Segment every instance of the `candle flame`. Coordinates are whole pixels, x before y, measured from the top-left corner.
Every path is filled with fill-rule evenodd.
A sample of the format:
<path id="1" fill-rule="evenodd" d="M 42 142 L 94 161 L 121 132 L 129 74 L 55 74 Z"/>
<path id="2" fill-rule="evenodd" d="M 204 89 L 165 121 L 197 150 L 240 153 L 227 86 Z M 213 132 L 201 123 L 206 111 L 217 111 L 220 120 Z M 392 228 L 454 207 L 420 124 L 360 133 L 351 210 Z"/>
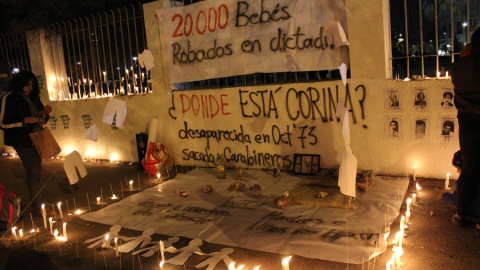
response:
<path id="1" fill-rule="evenodd" d="M 105 239 L 106 240 L 108 240 L 110 236 L 108 235 L 110 234 L 106 234 Z"/>
<path id="2" fill-rule="evenodd" d="M 161 261 L 159 265 L 160 265 L 161 268 L 163 268 L 164 262 L 165 261 Z"/>
<path id="3" fill-rule="evenodd" d="M 234 270 L 235 268 L 235 262 L 232 262 L 228 267 L 229 270 Z"/>
<path id="4" fill-rule="evenodd" d="M 238 267 L 237 270 L 240 270 L 244 268 L 245 266 L 246 265 L 242 265 Z"/>
<path id="5" fill-rule="evenodd" d="M 61 206 L 61 202 L 58 202 L 57 205 L 59 208 Z"/>
<path id="6" fill-rule="evenodd" d="M 413 169 L 416 169 L 417 167 L 417 165 L 415 165 L 414 164 Z"/>
<path id="7" fill-rule="evenodd" d="M 449 177 L 450 175 L 450 173 L 447 173 L 446 176 Z"/>
<path id="8" fill-rule="evenodd" d="M 75 212 L 75 214 L 80 214 L 83 212 L 79 209 L 78 208 Z"/>
<path id="9" fill-rule="evenodd" d="M 407 200 L 407 204 L 410 204 L 412 202 L 412 198 L 408 198 Z"/>
<path id="10" fill-rule="evenodd" d="M 254 270 L 259 270 L 260 266 L 260 265 L 256 267 L 255 266 Z"/>
<path id="11" fill-rule="evenodd" d="M 287 264 L 288 264 L 290 259 L 291 259 L 292 256 L 290 256 L 288 257 L 283 259 L 282 264 L 282 265 Z"/>

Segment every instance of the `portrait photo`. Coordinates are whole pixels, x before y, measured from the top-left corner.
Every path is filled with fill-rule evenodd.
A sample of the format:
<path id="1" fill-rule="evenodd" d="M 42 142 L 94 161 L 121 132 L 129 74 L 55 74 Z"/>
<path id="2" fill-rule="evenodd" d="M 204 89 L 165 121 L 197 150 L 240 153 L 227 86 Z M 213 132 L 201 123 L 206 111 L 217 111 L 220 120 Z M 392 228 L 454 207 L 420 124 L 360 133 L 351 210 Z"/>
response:
<path id="1" fill-rule="evenodd" d="M 442 126 L 441 135 L 446 136 L 452 136 L 455 131 L 455 126 L 454 121 L 450 120 L 444 120 Z"/>
<path id="2" fill-rule="evenodd" d="M 452 91 L 445 91 L 444 93 L 443 91 L 441 106 L 446 109 L 450 109 L 454 107 L 454 105 L 453 101 L 454 95 Z"/>
<path id="3" fill-rule="evenodd" d="M 395 90 L 387 89 L 386 91 L 385 89 L 384 97 L 385 111 L 396 111 L 400 110 L 401 107 L 400 94 L 399 90 Z"/>
<path id="4" fill-rule="evenodd" d="M 400 133 L 403 132 L 401 126 L 401 122 L 399 118 L 395 117 L 388 117 L 385 123 L 385 136 L 388 137 L 398 137 L 402 134 Z"/>
<path id="5" fill-rule="evenodd" d="M 417 91 L 417 92 L 415 96 L 415 100 L 414 105 L 417 106 L 426 106 L 427 104 L 426 95 L 424 91 Z"/>
<path id="6" fill-rule="evenodd" d="M 426 131 L 426 119 L 418 119 L 416 120 L 415 121 L 415 134 L 418 135 L 425 135 Z"/>

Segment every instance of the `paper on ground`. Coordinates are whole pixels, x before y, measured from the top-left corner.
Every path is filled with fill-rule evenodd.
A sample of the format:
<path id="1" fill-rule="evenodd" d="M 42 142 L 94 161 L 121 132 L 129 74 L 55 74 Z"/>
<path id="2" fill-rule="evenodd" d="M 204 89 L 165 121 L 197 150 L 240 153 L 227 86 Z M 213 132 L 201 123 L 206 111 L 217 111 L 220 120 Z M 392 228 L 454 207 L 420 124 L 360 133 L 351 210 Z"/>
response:
<path id="1" fill-rule="evenodd" d="M 153 188 L 147 189 L 97 211 L 79 216 L 86 220 L 108 224 L 119 224 L 125 228 L 142 231 L 152 227 L 156 233 L 172 236 L 181 236 L 193 239 L 197 238 L 212 243 L 282 254 L 297 255 L 312 258 L 358 264 L 368 260 L 370 255 L 377 251 L 382 252 L 386 250 L 385 233 L 389 233 L 389 225 L 399 213 L 408 182 L 408 178 L 384 177 L 373 177 L 374 184 L 368 192 L 359 192 L 353 201 L 357 209 L 347 209 L 288 204 L 284 209 L 276 207 L 272 199 L 293 188 L 299 181 L 310 176 L 283 174 L 279 177 L 273 177 L 271 172 L 256 170 L 244 170 L 242 176 L 247 188 L 257 183 L 263 187 L 263 196 L 253 196 L 248 190 L 244 192 L 229 192 L 228 188 L 235 180 L 236 171 L 227 169 L 227 179 L 217 179 L 215 168 L 198 168 L 185 174 L 178 174 L 175 178 Z M 207 184 L 213 185 L 215 192 L 203 193 L 200 189 Z M 188 190 L 189 197 L 178 196 L 174 193 L 180 188 Z"/>

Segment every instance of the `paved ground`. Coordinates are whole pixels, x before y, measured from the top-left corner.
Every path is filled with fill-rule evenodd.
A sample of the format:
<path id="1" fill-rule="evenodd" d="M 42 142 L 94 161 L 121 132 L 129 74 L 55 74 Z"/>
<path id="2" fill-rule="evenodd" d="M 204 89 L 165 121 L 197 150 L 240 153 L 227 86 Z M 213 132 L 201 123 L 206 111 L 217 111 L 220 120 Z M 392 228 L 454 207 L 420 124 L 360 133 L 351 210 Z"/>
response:
<path id="1" fill-rule="evenodd" d="M 453 211 L 442 202 L 435 199 L 443 191 L 444 180 L 432 179 L 418 179 L 422 189 L 418 207 L 413 208 L 407 235 L 403 243 L 404 253 L 401 259 L 403 265 L 402 269 L 480 269 L 480 235 L 476 235 L 474 224 L 470 223 L 465 227 L 459 228 L 453 227 L 451 220 Z M 54 242 L 49 233 L 44 231 L 35 237 L 23 242 L 13 242 L 11 232 L 1 231 L 0 254 L 0 269 L 160 269 L 157 255 L 146 258 L 124 254 L 121 258 L 116 258 L 114 250 L 88 249 L 83 242 L 108 230 L 109 226 L 85 221 L 75 216 L 65 216 L 68 225 L 69 241 L 65 243 Z M 43 176 L 48 183 L 45 187 L 44 195 L 46 202 L 55 203 L 61 201 L 65 211 L 67 210 L 66 201 L 71 212 L 75 208 L 88 210 L 87 193 L 89 198 L 92 212 L 100 207 L 95 204 L 95 198 L 99 196 L 100 189 L 105 196 L 111 196 L 111 188 L 117 196 L 121 197 L 121 185 L 126 189 L 125 179 L 140 179 L 141 190 L 151 186 L 155 183 L 140 170 L 138 164 L 98 162 L 85 162 L 88 175 L 75 186 L 70 186 L 64 171 L 62 160 L 45 160 L 43 168 Z M 311 259 L 295 256 L 290 261 L 290 270 L 341 269 L 386 269 L 385 265 L 392 255 L 392 239 L 399 225 L 398 220 L 392 225 L 393 231 L 388 240 L 389 246 L 386 252 L 376 259 L 361 265 L 356 265 Z M 282 269 L 281 262 L 284 255 L 248 250 L 234 247 L 234 252 L 230 255 L 233 260 L 245 265 L 244 270 L 249 270 L 260 264 L 260 270 L 271 269 Z M 13 188 L 16 193 L 27 201 L 27 191 L 24 182 L 25 174 L 19 159 L 9 156 L 0 156 L 0 181 Z M 191 269 L 206 258 L 194 254 L 184 266 L 165 265 L 164 269 Z M 16 226 L 25 228 L 28 232 L 31 228 L 30 209 L 26 210 L 22 220 L 17 221 Z M 226 246 L 204 243 L 201 251 L 208 253 L 219 250 Z M 122 234 L 136 236 L 138 232 L 122 229 Z M 33 217 L 33 222 L 39 226 L 43 226 L 42 218 Z M 164 239 L 168 236 L 155 234 L 153 240 Z M 224 263 L 219 263 L 215 269 L 227 269 Z M 182 238 L 179 243 L 185 245 L 190 239 Z M 128 196 L 130 192 L 124 191 L 123 196 Z M 184 172 L 193 168 L 183 168 Z"/>

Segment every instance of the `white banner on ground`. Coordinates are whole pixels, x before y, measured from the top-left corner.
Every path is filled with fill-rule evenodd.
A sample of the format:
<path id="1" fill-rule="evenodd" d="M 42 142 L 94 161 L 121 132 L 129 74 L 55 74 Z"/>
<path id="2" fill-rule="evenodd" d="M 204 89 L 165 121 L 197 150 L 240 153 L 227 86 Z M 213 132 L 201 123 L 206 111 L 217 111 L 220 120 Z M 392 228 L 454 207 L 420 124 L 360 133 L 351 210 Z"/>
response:
<path id="1" fill-rule="evenodd" d="M 157 10 L 163 66 L 166 79 L 170 83 L 186 82 L 245 74 L 296 71 L 327 70 L 338 69 L 340 53 L 339 46 L 347 44 L 346 39 L 339 44 L 334 44 L 334 38 L 339 30 L 328 25 L 337 25 L 345 36 L 346 26 L 345 8 L 342 0 L 281 0 L 277 1 L 251 0 L 239 1 L 216 0 L 212 1 L 203 1 L 187 6 Z"/>
<path id="2" fill-rule="evenodd" d="M 216 169 L 196 169 L 186 174 L 179 174 L 175 178 L 155 187 L 143 191 L 95 212 L 82 215 L 83 219 L 112 225 L 117 224 L 124 228 L 142 231 L 152 228 L 159 234 L 197 238 L 207 242 L 282 254 L 297 255 L 318 259 L 358 264 L 368 260 L 376 252 L 386 251 L 385 233 L 390 233 L 389 225 L 398 215 L 407 187 L 407 178 L 398 178 L 374 177 L 375 183 L 368 192 L 359 192 L 353 202 L 358 208 L 348 209 L 288 204 L 284 209 L 274 206 L 274 199 L 285 191 L 293 188 L 299 181 L 308 177 L 284 173 L 279 177 L 273 177 L 271 172 L 256 170 L 244 170 L 242 177 L 247 186 L 247 191 L 228 191 L 228 187 L 235 182 L 234 177 L 236 171 L 227 171 L 227 179 L 216 179 Z M 260 196 L 252 196 L 248 188 L 255 184 L 261 185 L 264 193 Z M 210 193 L 205 193 L 200 190 L 206 185 L 212 185 L 215 190 Z M 175 195 L 178 189 L 188 190 L 188 197 Z"/>

